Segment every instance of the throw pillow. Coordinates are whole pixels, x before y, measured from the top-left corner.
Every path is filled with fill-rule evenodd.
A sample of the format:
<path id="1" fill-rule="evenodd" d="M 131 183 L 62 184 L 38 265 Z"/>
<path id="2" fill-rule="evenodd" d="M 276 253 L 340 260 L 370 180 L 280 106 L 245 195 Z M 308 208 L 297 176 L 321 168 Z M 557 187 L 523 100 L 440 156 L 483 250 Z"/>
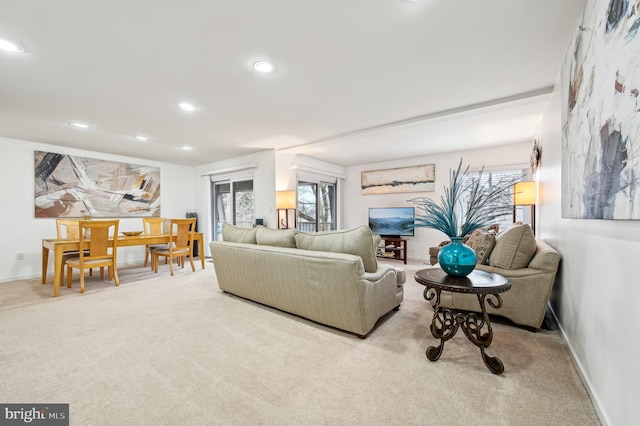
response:
<path id="1" fill-rule="evenodd" d="M 256 238 L 256 234 L 258 227 L 254 228 L 247 228 L 237 227 L 229 223 L 223 222 L 222 227 L 222 237 L 223 241 L 232 242 L 255 244 L 257 243 Z"/>
<path id="2" fill-rule="evenodd" d="M 349 230 L 324 232 L 312 234 L 300 232 L 296 234 L 295 238 L 297 248 L 316 251 L 325 251 L 351 254 L 356 255 L 361 257 L 366 272 L 377 272 L 376 249 L 373 242 L 373 236 L 369 227 L 365 225 L 359 227 Z"/>
<path id="3" fill-rule="evenodd" d="M 280 229 L 282 230 L 271 229 L 264 227 L 257 228 L 256 239 L 257 244 L 289 248 L 296 248 L 295 236 L 298 230 L 290 229 Z"/>
<path id="4" fill-rule="evenodd" d="M 485 264 L 495 244 L 496 240 L 495 233 L 492 231 L 488 231 L 484 229 L 477 229 L 472 232 L 466 244 L 474 250 L 477 256 L 477 264 Z"/>
<path id="5" fill-rule="evenodd" d="M 489 231 L 494 231 L 495 234 L 498 234 L 499 232 L 499 224 L 493 224 L 484 228 L 484 230 Z"/>
<path id="6" fill-rule="evenodd" d="M 497 236 L 495 245 L 489 257 L 489 265 L 505 269 L 518 269 L 527 267 L 536 250 L 536 242 L 533 232 L 528 224 L 516 225 L 503 232 Z"/>

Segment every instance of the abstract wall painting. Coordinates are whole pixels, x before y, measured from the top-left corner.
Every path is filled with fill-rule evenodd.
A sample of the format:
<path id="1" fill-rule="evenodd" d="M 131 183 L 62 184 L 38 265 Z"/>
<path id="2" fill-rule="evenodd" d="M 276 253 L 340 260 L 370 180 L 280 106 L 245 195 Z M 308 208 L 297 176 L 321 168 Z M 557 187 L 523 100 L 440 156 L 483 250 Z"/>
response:
<path id="1" fill-rule="evenodd" d="M 640 16 L 636 8 L 636 3 L 628 0 L 589 0 L 585 8 L 581 24 L 569 49 L 562 71 L 562 216 L 569 218 L 602 219 L 640 219 L 640 37 L 638 33 L 640 26 Z"/>
<path id="2" fill-rule="evenodd" d="M 363 171 L 361 174 L 361 182 L 362 194 L 368 195 L 373 194 L 401 193 L 412 192 L 429 192 L 435 190 L 435 164 L 398 168 L 387 169 L 371 171 Z"/>
<path id="3" fill-rule="evenodd" d="M 160 216 L 160 168 L 81 157 L 48 152 L 34 151 L 35 173 L 35 217 L 79 217 L 90 216 L 94 218 L 115 217 L 139 217 Z"/>

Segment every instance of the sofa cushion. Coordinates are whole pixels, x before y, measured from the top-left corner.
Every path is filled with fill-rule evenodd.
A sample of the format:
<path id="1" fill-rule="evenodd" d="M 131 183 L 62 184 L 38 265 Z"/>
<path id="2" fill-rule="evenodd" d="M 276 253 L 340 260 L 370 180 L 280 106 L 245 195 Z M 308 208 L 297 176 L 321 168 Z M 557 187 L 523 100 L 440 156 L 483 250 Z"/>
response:
<path id="1" fill-rule="evenodd" d="M 278 230 L 261 227 L 256 230 L 256 244 L 290 248 L 296 248 L 295 234 L 299 231 L 292 229 L 282 229 Z"/>
<path id="2" fill-rule="evenodd" d="M 472 232 L 466 244 L 474 250 L 477 256 L 477 264 L 485 264 L 487 261 L 496 243 L 496 236 L 494 232 L 483 229 L 477 229 Z"/>
<path id="3" fill-rule="evenodd" d="M 296 234 L 295 238 L 297 248 L 316 251 L 323 251 L 352 254 L 361 257 L 366 272 L 377 272 L 376 249 L 378 248 L 374 246 L 373 237 L 370 228 L 365 225 L 350 230 L 334 231 L 318 233 L 313 234 L 300 232 Z"/>
<path id="4" fill-rule="evenodd" d="M 516 225 L 501 233 L 496 238 L 496 243 L 489 257 L 489 264 L 492 266 L 505 269 L 518 269 L 527 267 L 535 253 L 536 249 L 536 241 L 532 231 L 528 224 Z"/>
<path id="5" fill-rule="evenodd" d="M 256 232 L 259 227 L 253 228 L 246 228 L 238 227 L 228 223 L 223 222 L 222 227 L 222 240 L 230 242 L 243 243 L 256 244 Z"/>

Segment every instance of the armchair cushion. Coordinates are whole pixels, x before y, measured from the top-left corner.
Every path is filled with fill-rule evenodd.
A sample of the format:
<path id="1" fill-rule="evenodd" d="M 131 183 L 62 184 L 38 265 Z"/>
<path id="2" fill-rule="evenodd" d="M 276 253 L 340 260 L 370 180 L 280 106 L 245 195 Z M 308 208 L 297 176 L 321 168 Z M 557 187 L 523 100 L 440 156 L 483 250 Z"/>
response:
<path id="1" fill-rule="evenodd" d="M 495 245 L 489 257 L 489 265 L 495 267 L 506 269 L 518 269 L 527 267 L 536 252 L 536 241 L 532 231 L 528 224 L 522 225 L 515 225 L 497 236 Z"/>

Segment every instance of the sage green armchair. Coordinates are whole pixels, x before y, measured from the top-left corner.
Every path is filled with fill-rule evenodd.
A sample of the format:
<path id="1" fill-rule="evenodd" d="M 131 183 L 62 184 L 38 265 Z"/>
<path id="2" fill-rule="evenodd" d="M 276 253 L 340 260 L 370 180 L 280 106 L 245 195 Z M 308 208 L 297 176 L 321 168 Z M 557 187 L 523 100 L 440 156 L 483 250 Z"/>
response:
<path id="1" fill-rule="evenodd" d="M 487 304 L 487 312 L 507 318 L 517 324 L 536 330 L 540 328 L 544 319 L 550 295 L 561 258 L 559 253 L 543 240 L 535 239 L 535 253 L 525 268 L 510 269 L 482 264 L 476 266 L 478 270 L 496 273 L 505 277 L 511 282 L 512 286 L 510 290 L 500 294 L 504 305 L 496 310 Z M 441 306 L 449 308 L 480 312 L 480 307 L 476 296 L 468 294 L 443 292 L 441 296 Z"/>

